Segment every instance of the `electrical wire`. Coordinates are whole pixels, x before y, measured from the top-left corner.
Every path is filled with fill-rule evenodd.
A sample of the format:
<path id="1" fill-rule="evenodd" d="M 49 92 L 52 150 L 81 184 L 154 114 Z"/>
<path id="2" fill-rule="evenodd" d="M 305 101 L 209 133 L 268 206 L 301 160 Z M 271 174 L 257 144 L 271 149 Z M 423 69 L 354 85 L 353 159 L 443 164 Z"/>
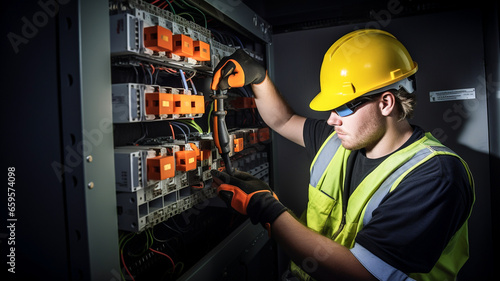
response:
<path id="1" fill-rule="evenodd" d="M 141 122 L 140 125 L 141 123 L 141 132 L 144 132 L 142 136 L 134 142 L 133 141 L 133 145 L 137 145 L 138 143 L 146 138 L 148 134 L 148 130 L 144 123 Z"/>
<path id="2" fill-rule="evenodd" d="M 171 3 L 167 6 L 170 6 L 171 9 L 173 14 L 175 15 L 176 13 L 174 8 L 172 4 L 173 1 L 168 2 Z"/>
<path id="3" fill-rule="evenodd" d="M 174 123 L 175 124 L 170 124 L 176 127 L 180 130 L 181 130 L 185 137 L 185 141 L 186 143 L 188 142 L 188 138 L 184 130 L 178 125 Z"/>
<path id="4" fill-rule="evenodd" d="M 196 22 L 194 18 L 191 14 L 186 12 L 183 12 L 176 15 L 180 16 L 185 15 L 186 15 L 190 17 L 191 18 L 193 22 Z"/>
<path id="5" fill-rule="evenodd" d="M 212 101 L 211 107 L 208 114 L 208 121 L 207 119 L 208 127 L 208 133 L 212 132 L 211 131 L 211 115 L 214 108 L 214 105 L 215 101 L 216 100 Z"/>
<path id="6" fill-rule="evenodd" d="M 184 123 L 191 126 L 195 129 L 200 133 L 203 134 L 203 130 L 202 129 L 195 121 L 191 119 L 192 120 L 178 120 L 175 122 L 179 122 Z"/>
<path id="7" fill-rule="evenodd" d="M 135 281 L 134 277 L 133 277 L 128 268 L 126 265 L 124 258 L 123 253 L 125 246 L 131 239 L 135 237 L 136 234 L 134 233 L 130 233 L 126 235 L 125 235 L 120 239 L 119 243 L 120 255 L 122 263 L 128 275 Z M 123 272 L 121 270 L 121 275 L 123 280 L 126 280 L 124 274 L 123 276 Z"/>
<path id="8" fill-rule="evenodd" d="M 155 250 L 151 248 L 148 249 L 155 253 L 162 255 L 168 258 L 172 264 L 173 268 L 172 270 L 175 271 L 175 264 L 170 256 L 162 252 Z"/>
<path id="9" fill-rule="evenodd" d="M 166 227 L 180 235 L 182 237 L 183 237 L 182 233 L 178 230 L 177 230 L 170 226 L 165 222 L 161 223 L 166 226 Z"/>
<path id="10" fill-rule="evenodd" d="M 179 71 L 182 81 L 183 85 L 185 90 L 188 90 L 188 87 L 186 79 L 184 72 L 184 71 L 181 70 L 183 69 L 179 69 Z"/>
<path id="11" fill-rule="evenodd" d="M 175 141 L 175 135 L 173 127 L 171 123 L 169 123 L 170 128 L 171 128 L 172 133 L 172 137 Z"/>
<path id="12" fill-rule="evenodd" d="M 204 27 L 207 28 L 207 19 L 205 15 L 201 10 L 196 7 L 191 5 L 184 0 L 181 0 L 184 4 L 193 9 L 197 11 L 203 16 L 204 20 Z M 177 2 L 174 3 L 178 4 Z"/>
<path id="13" fill-rule="evenodd" d="M 193 90 L 194 95 L 198 95 L 196 88 L 192 79 L 190 78 L 189 80 Z"/>
<path id="14" fill-rule="evenodd" d="M 191 76 L 188 78 L 186 78 L 187 81 L 191 81 L 192 77 L 193 79 L 196 74 L 198 72 L 195 70 L 193 70 Z"/>
<path id="15" fill-rule="evenodd" d="M 240 37 L 235 36 L 237 35 L 232 34 L 232 38 L 233 36 L 238 42 L 242 49 L 244 49 L 244 46 L 242 42 L 239 38 Z"/>
<path id="16" fill-rule="evenodd" d="M 217 31 L 213 29 L 210 29 L 211 33 L 218 42 L 225 44 L 226 43 L 222 41 L 224 41 L 222 38 L 221 34 Z"/>
<path id="17" fill-rule="evenodd" d="M 154 227 L 151 231 L 151 234 L 154 240 L 160 242 L 160 243 L 164 243 L 168 241 L 168 239 L 162 240 L 156 237 L 154 233 Z"/>
<path id="18" fill-rule="evenodd" d="M 121 251 L 120 254 L 121 260 L 124 267 L 127 273 L 132 279 L 134 281 L 135 281 L 134 277 L 133 277 L 125 263 L 123 255 L 123 251 Z M 124 281 L 126 280 L 122 272 L 122 277 Z"/>
<path id="19" fill-rule="evenodd" d="M 136 75 L 136 80 L 135 78 L 137 84 L 138 82 L 139 84 L 139 74 L 137 69 L 135 65 L 132 65 L 132 66 L 134 70 Z"/>
<path id="20" fill-rule="evenodd" d="M 147 79 L 146 72 L 144 68 L 144 66 L 141 62 L 139 65 L 140 65 L 143 73 L 144 84 L 147 84 Z"/>
<path id="21" fill-rule="evenodd" d="M 191 133 L 189 126 L 181 122 L 177 122 L 175 121 L 173 122 L 175 126 L 175 124 L 181 125 L 186 128 L 188 133 L 187 135 L 189 136 Z"/>
<path id="22" fill-rule="evenodd" d="M 189 123 L 200 133 L 202 134 L 203 132 L 203 130 L 192 118 Z"/>
<path id="23" fill-rule="evenodd" d="M 153 80 L 151 71 L 147 66 L 146 68 L 147 73 L 148 72 L 150 79 L 150 84 L 152 85 L 153 84 Z"/>

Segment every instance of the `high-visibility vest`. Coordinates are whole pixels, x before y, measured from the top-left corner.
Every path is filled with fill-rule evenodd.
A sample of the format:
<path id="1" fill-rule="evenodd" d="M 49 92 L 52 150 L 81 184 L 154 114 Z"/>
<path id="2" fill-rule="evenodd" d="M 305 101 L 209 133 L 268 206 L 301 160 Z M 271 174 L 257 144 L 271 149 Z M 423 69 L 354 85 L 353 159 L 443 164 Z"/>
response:
<path id="1" fill-rule="evenodd" d="M 334 131 L 322 145 L 311 164 L 309 190 L 309 199 L 306 211 L 301 218 L 302 222 L 309 228 L 350 249 L 354 246 L 357 233 L 370 221 L 373 210 L 377 208 L 384 196 L 396 189 L 405 176 L 431 158 L 441 155 L 451 155 L 459 158 L 468 174 L 470 186 L 474 189 L 472 175 L 465 161 L 448 148 L 443 145 L 429 133 L 408 146 L 393 153 L 363 179 L 350 196 L 345 213 L 342 206 L 343 189 L 347 168 L 347 160 L 351 152 L 343 147 L 340 140 Z M 455 280 L 459 270 L 467 260 L 469 255 L 467 220 L 450 240 L 433 269 L 428 273 L 412 273 L 408 277 L 418 280 Z M 291 266 L 292 272 L 303 280 L 314 280 L 292 262 Z"/>

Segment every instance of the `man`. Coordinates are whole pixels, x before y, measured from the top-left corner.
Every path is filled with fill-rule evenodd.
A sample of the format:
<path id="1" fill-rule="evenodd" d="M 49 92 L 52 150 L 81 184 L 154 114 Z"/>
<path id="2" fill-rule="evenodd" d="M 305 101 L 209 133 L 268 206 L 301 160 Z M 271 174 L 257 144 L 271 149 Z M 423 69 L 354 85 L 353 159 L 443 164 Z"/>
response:
<path id="1" fill-rule="evenodd" d="M 474 201 L 472 176 L 465 162 L 453 152 L 420 128 L 409 124 L 415 102 L 415 74 L 418 67 L 405 48 L 392 34 L 379 30 L 368 29 L 350 32 L 332 45 L 325 55 L 320 74 L 321 91 L 309 104 L 313 110 L 332 111 L 327 121 L 309 119 L 296 115 L 284 101 L 262 67 L 240 50 L 220 62 L 214 73 L 212 89 L 224 89 L 251 84 L 259 111 L 265 122 L 276 132 L 304 147 L 315 156 L 311 168 L 308 206 L 300 222 L 281 204 L 269 187 L 247 174 L 237 173 L 233 176 L 223 173 L 213 172 L 219 195 L 241 213 L 249 216 L 253 223 L 259 222 L 268 227 L 272 236 L 291 257 L 291 275 L 302 280 L 454 280 L 468 257 L 467 221 Z"/>

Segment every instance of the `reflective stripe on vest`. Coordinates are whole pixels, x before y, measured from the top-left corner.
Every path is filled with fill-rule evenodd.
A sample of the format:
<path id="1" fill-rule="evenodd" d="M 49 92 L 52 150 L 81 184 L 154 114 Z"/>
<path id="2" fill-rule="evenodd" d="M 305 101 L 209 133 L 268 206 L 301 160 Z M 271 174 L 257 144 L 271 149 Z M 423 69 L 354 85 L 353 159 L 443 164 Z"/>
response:
<path id="1" fill-rule="evenodd" d="M 430 146 L 429 149 L 423 149 L 419 151 L 408 161 L 391 174 L 382 184 L 372 197 L 366 208 L 365 213 L 363 219 L 363 225 L 365 225 L 371 220 L 373 211 L 379 206 L 382 200 L 391 190 L 395 185 L 396 180 L 409 170 L 416 164 L 424 159 L 431 154 L 433 150 L 447 152 L 451 154 L 455 154 L 452 150 L 446 147 L 442 146 Z"/>
<path id="2" fill-rule="evenodd" d="M 327 153 L 319 153 L 324 150 L 336 152 L 341 145 L 341 141 L 337 135 L 335 131 L 334 133 L 330 135 L 325 144 L 321 147 L 313 161 L 314 165 L 312 165 L 310 173 L 310 186 L 316 187 L 321 178 L 332 159 L 331 158 L 331 154 Z"/>

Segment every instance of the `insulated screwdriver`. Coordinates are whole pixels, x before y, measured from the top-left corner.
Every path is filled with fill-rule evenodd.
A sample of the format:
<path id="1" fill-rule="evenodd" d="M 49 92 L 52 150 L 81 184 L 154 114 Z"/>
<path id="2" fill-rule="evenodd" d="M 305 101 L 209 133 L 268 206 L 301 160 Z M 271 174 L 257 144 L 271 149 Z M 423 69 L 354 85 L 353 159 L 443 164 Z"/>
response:
<path id="1" fill-rule="evenodd" d="M 216 89 L 213 96 L 215 104 L 215 110 L 213 119 L 214 135 L 214 141 L 217 148 L 225 164 L 226 171 L 229 175 L 233 175 L 234 171 L 229 155 L 231 148 L 230 138 L 225 120 L 226 112 L 224 109 L 224 101 L 227 97 L 227 90 L 219 90 L 218 94 Z"/>

